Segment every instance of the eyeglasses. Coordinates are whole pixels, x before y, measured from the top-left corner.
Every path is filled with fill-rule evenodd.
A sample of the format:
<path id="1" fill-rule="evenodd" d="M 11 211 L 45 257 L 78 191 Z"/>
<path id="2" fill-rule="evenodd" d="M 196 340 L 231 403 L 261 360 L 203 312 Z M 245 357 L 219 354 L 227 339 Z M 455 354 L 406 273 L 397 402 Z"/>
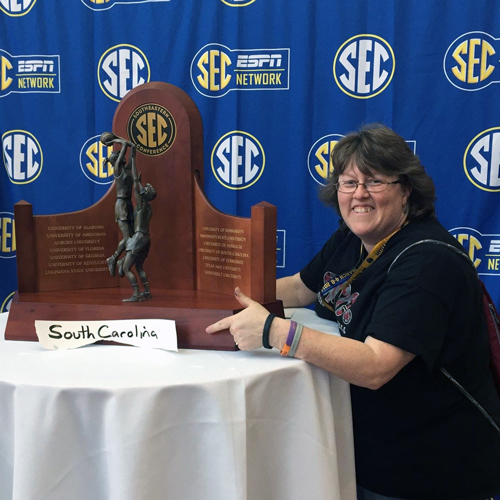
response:
<path id="1" fill-rule="evenodd" d="M 353 180 L 341 181 L 335 184 L 337 191 L 344 193 L 354 193 L 357 189 L 359 185 L 363 185 L 367 192 L 381 192 L 386 190 L 389 185 L 401 183 L 401 180 L 392 181 L 392 182 L 376 179 L 371 179 L 364 183 L 362 183 Z"/>

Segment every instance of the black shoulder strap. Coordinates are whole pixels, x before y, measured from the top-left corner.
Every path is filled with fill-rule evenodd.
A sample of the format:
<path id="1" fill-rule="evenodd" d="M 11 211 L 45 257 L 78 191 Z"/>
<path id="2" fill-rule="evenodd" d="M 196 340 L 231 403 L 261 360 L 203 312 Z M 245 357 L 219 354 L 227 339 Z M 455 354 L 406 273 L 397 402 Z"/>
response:
<path id="1" fill-rule="evenodd" d="M 481 413 L 496 430 L 500 434 L 500 428 L 488 413 L 472 395 L 443 367 L 440 367 L 440 370 L 448 380 L 454 384 L 458 389 Z M 393 260 L 387 272 L 387 274 L 391 271 L 392 267 L 401 256 L 404 253 L 411 248 L 421 244 L 428 243 L 437 244 L 453 251 L 457 254 L 463 257 L 476 269 L 473 263 L 467 254 L 454 246 L 439 240 L 431 239 L 423 239 L 412 244 L 403 249 Z"/>
<path id="2" fill-rule="evenodd" d="M 475 268 L 473 263 L 467 254 L 454 246 L 448 243 L 439 240 L 431 239 L 424 239 L 411 244 L 403 249 L 395 258 L 392 262 L 387 272 L 387 275 L 393 266 L 403 253 L 415 246 L 426 243 L 438 244 L 439 245 L 447 248 L 453 251 L 457 254 L 464 258 Z"/>

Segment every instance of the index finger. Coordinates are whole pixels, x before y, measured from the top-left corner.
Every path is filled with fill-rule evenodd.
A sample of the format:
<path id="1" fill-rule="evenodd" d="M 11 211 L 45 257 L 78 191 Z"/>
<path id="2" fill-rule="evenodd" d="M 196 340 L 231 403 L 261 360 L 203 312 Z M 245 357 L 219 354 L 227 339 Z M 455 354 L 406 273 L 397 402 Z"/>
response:
<path id="1" fill-rule="evenodd" d="M 224 318 L 217 322 L 211 325 L 206 328 L 206 333 L 214 333 L 225 329 L 229 329 L 232 323 L 232 320 L 233 316 L 229 316 L 229 317 Z"/>

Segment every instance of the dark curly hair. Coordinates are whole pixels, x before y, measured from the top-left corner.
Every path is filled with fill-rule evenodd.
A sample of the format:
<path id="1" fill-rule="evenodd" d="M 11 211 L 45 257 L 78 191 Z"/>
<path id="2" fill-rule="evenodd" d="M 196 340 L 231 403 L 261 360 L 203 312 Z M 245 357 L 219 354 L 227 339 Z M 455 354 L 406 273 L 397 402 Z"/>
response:
<path id="1" fill-rule="evenodd" d="M 338 193 L 335 185 L 338 181 L 340 175 L 354 163 L 363 174 L 368 175 L 379 173 L 390 176 L 399 176 L 401 183 L 404 187 L 411 187 L 411 191 L 408 201 L 408 220 L 435 216 L 435 187 L 432 179 L 426 172 L 419 159 L 409 147 L 405 140 L 391 129 L 381 124 L 373 124 L 362 127 L 358 132 L 350 133 L 340 140 L 334 148 L 331 156 L 333 171 L 329 177 L 327 185 L 320 191 L 320 199 L 328 205 L 333 206 L 340 216 Z"/>

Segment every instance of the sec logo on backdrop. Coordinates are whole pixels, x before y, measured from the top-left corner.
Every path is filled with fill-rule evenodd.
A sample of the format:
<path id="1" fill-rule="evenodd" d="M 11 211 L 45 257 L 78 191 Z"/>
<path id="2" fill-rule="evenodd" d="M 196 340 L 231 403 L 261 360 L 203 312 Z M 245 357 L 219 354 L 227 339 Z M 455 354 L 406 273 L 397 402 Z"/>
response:
<path id="1" fill-rule="evenodd" d="M 289 90 L 290 49 L 271 49 L 267 48 L 251 49 L 232 49 L 217 43 L 212 43 L 204 46 L 196 53 L 191 63 L 191 79 L 194 86 L 199 93 L 207 97 L 218 98 L 224 96 L 230 91 L 239 90 L 255 91 L 262 90 Z"/>
<path id="2" fill-rule="evenodd" d="M 444 56 L 443 67 L 445 75 L 449 82 L 455 87 L 465 91 L 475 91 L 483 89 L 494 83 L 500 82 L 500 41 L 487 33 L 481 32 L 469 32 L 460 36 L 451 43 Z"/>
<path id="3" fill-rule="evenodd" d="M 256 0 L 221 0 L 223 3 L 232 7 L 243 7 L 251 4 Z"/>
<path id="4" fill-rule="evenodd" d="M 464 154 L 463 164 L 466 175 L 470 182 L 483 191 L 496 192 L 500 192 L 500 127 L 495 127 L 484 131 L 478 134 L 469 144 Z"/>
<path id="5" fill-rule="evenodd" d="M 393 77 L 395 69 L 395 57 L 391 45 L 379 36 L 368 34 L 361 34 L 353 37 L 344 42 L 338 50 L 334 58 L 333 69 L 334 78 L 339 88 L 350 97 L 361 99 L 372 98 L 384 91 L 390 83 Z"/>
<path id="6" fill-rule="evenodd" d="M 110 156 L 113 151 L 113 146 L 105 146 L 100 140 L 100 135 L 96 135 L 85 142 L 80 151 L 80 166 L 84 174 L 88 179 L 97 184 L 109 184 L 114 180 L 113 175 L 114 170 L 112 165 L 108 162 L 104 163 L 104 160 Z"/>
<path id="7" fill-rule="evenodd" d="M 13 297 L 15 292 L 11 292 L 1 303 L 0 306 L 0 313 L 3 313 L 9 311 L 11 306 L 12 300 Z"/>
<path id="8" fill-rule="evenodd" d="M 83 4 L 92 10 L 97 11 L 106 10 L 111 8 L 116 5 L 125 4 L 152 3 L 150 2 L 168 2 L 171 0 L 81 0 Z"/>
<path id="9" fill-rule="evenodd" d="M 43 163 L 43 156 L 42 149 L 36 137 L 29 132 L 21 130 L 11 130 L 3 134 L 2 138 L 2 142 L 4 162 L 8 177 L 13 184 L 27 184 L 36 180 L 42 171 Z"/>
<path id="10" fill-rule="evenodd" d="M 334 169 L 331 159 L 332 152 L 337 144 L 344 136 L 339 134 L 330 134 L 321 138 L 315 142 L 309 151 L 307 164 L 310 175 L 319 185 L 326 185 L 329 177 L 332 173 Z M 407 140 L 408 147 L 416 154 L 416 140 Z"/>
<path id="11" fill-rule="evenodd" d="M 331 159 L 332 152 L 335 146 L 344 136 L 339 134 L 330 134 L 317 140 L 308 152 L 308 169 L 311 176 L 319 185 L 326 185 L 328 178 L 333 171 L 333 165 Z"/>
<path id="12" fill-rule="evenodd" d="M 248 133 L 241 131 L 232 131 L 221 137 L 212 150 L 211 160 L 212 170 L 216 178 L 224 187 L 234 190 L 238 190 L 245 189 L 255 184 L 259 179 L 264 171 L 265 163 L 265 155 L 263 147 L 255 137 Z"/>
<path id="13" fill-rule="evenodd" d="M 467 227 L 457 227 L 449 231 L 465 249 L 474 265 L 477 269 L 479 275 L 500 275 L 500 234 L 483 234 L 473 228 Z"/>
<path id="14" fill-rule="evenodd" d="M 286 230 L 277 229 L 276 248 L 277 252 L 276 267 L 279 268 L 286 268 Z"/>
<path id="15" fill-rule="evenodd" d="M 0 0 L 0 10 L 10 16 L 14 17 L 23 16 L 27 14 L 31 10 L 35 4 L 37 0 Z"/>
<path id="16" fill-rule="evenodd" d="M 0 212 L 0 258 L 5 259 L 10 259 L 16 257 L 16 240 L 15 225 L 14 214 L 9 212 Z"/>
<path id="17" fill-rule="evenodd" d="M 12 93 L 60 93 L 60 55 L 27 55 L 13 56 L 0 48 L 0 97 L 4 97 Z"/>
<path id="18" fill-rule="evenodd" d="M 150 81 L 150 68 L 149 63 L 145 55 L 141 50 L 134 46 L 126 44 L 122 44 L 109 48 L 101 57 L 98 64 L 98 79 L 100 87 L 104 94 L 111 99 L 118 102 L 131 90 L 139 85 Z"/>

